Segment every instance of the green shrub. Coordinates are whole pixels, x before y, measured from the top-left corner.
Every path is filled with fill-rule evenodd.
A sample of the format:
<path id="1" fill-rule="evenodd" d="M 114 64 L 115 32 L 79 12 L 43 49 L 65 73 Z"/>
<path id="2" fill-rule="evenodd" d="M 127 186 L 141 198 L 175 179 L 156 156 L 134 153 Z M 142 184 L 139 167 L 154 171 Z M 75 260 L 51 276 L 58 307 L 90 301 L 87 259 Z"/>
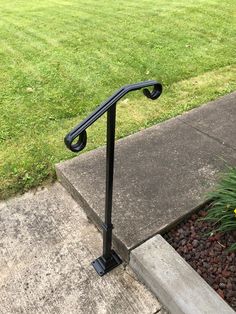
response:
<path id="1" fill-rule="evenodd" d="M 221 232 L 221 233 L 230 232 L 236 231 L 236 168 L 230 168 L 229 172 L 223 176 L 221 180 L 215 190 L 209 194 L 212 201 L 211 205 L 208 210 L 207 215 L 204 219 L 210 221 L 215 222 L 215 227 L 212 231 L 212 233 Z M 230 248 L 230 250 L 236 250 L 236 242 Z"/>

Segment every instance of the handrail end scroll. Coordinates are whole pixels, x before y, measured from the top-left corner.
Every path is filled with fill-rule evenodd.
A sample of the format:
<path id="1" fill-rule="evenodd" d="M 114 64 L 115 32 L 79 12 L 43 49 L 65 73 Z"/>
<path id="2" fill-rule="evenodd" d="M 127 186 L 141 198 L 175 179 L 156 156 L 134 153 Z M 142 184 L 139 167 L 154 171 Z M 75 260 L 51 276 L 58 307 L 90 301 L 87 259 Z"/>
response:
<path id="1" fill-rule="evenodd" d="M 161 84 L 160 83 L 156 83 L 152 86 L 154 86 L 153 90 L 150 93 L 149 89 L 145 88 L 143 90 L 143 94 L 148 98 L 152 100 L 155 100 L 160 97 L 162 93 L 162 89 L 163 89 Z"/>
<path id="2" fill-rule="evenodd" d="M 81 134 L 74 136 L 73 135 L 71 132 L 66 135 L 64 139 L 65 144 L 68 149 L 72 151 L 77 153 L 83 150 L 85 147 L 87 143 L 87 135 L 86 130 L 85 130 L 81 132 Z M 78 138 L 77 142 L 73 144 L 74 140 L 77 138 L 78 136 Z"/>

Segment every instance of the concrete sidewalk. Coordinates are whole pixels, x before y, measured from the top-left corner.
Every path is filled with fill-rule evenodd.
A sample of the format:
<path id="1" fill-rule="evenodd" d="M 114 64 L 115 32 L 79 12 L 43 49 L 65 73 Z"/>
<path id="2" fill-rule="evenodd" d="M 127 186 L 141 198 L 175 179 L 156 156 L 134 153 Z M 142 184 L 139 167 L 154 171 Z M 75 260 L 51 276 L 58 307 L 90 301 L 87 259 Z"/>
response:
<path id="1" fill-rule="evenodd" d="M 236 165 L 236 92 L 202 106 L 183 115 L 137 133 L 121 140 L 116 142 L 116 158 L 115 163 L 113 220 L 114 226 L 114 243 L 117 249 L 124 259 L 128 260 L 130 251 L 154 235 L 164 231 L 166 227 L 178 221 L 185 215 L 204 202 L 206 192 L 214 186 L 220 172 L 225 169 L 226 165 Z M 82 155 L 57 165 L 57 173 L 61 182 L 73 196 L 83 207 L 86 213 L 99 227 L 104 216 L 105 166 L 105 149 L 101 148 Z"/>
<path id="2" fill-rule="evenodd" d="M 0 203 L 0 313 L 8 314 L 27 313 L 45 314 L 116 313 L 127 314 L 136 313 L 145 314 L 164 313 L 165 311 L 157 300 L 137 279 L 132 271 L 123 264 L 103 277 L 98 277 L 90 263 L 102 253 L 102 239 L 96 228 L 88 221 L 84 211 L 99 227 L 103 218 L 104 210 L 105 152 L 102 148 L 57 165 L 57 173 L 62 183 L 78 202 L 73 199 L 59 183 L 47 188 Z M 114 187 L 114 206 L 113 213 L 115 229 L 114 243 L 122 257 L 128 261 L 130 250 L 139 247 L 132 253 L 138 264 L 145 256 L 154 266 L 149 267 L 150 272 L 154 271 L 157 263 L 156 258 L 149 260 L 148 254 L 142 254 L 144 247 L 154 255 L 154 249 L 149 250 L 148 244 L 139 246 L 148 239 L 159 233 L 198 206 L 205 200 L 204 193 L 213 187 L 221 171 L 228 165 L 236 165 L 236 92 L 185 114 L 133 135 L 117 142 Z M 166 263 L 166 258 L 160 262 Z"/>
<path id="3" fill-rule="evenodd" d="M 98 231 L 87 219 L 81 208 L 76 203 L 66 192 L 60 184 L 56 184 L 36 193 L 31 192 L 19 197 L 0 203 L 0 314 L 15 314 L 19 313 L 30 314 L 86 314 L 90 313 L 101 314 L 105 313 L 118 314 L 145 314 L 164 313 L 155 297 L 137 280 L 134 274 L 129 268 L 122 265 L 103 277 L 99 277 L 91 265 L 92 261 L 101 254 L 102 246 L 102 240 Z"/>

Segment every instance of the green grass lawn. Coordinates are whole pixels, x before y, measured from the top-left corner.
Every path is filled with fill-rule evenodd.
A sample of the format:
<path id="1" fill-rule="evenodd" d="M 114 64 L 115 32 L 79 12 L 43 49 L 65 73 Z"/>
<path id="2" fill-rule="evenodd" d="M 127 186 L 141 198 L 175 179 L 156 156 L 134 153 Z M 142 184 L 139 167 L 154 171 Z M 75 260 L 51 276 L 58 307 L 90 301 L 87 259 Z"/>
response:
<path id="1" fill-rule="evenodd" d="M 124 1 L 106 0 L 44 0 L 38 1 L 16 0 L 0 0 L 0 192 L 1 199 L 51 180 L 55 178 L 54 166 L 56 162 L 70 158 L 75 155 L 65 148 L 63 141 L 64 135 L 102 101 L 122 85 L 149 79 L 156 79 L 164 85 L 164 93 L 158 101 L 149 101 L 138 92 L 131 94 L 118 106 L 117 137 L 122 137 L 186 111 L 203 103 L 235 90 L 235 36 L 236 28 L 232 18 L 236 8 L 236 2 L 231 0 L 170 0 L 128 0 Z M 105 144 L 105 117 L 89 129 L 87 150 Z"/>

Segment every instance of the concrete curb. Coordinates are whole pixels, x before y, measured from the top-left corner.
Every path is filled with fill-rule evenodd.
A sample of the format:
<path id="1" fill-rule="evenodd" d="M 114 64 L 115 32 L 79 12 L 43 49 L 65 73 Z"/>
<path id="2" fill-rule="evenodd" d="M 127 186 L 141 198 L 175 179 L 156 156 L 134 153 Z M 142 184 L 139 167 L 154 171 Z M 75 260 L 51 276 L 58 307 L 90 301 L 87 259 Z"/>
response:
<path id="1" fill-rule="evenodd" d="M 175 250 L 160 234 L 155 236 L 132 251 L 130 257 L 130 265 L 134 272 L 138 275 L 139 279 L 145 283 L 171 313 L 176 314 L 215 314 L 219 313 L 224 314 L 231 314 L 235 313 L 233 309 L 203 280 L 200 276 Z"/>

